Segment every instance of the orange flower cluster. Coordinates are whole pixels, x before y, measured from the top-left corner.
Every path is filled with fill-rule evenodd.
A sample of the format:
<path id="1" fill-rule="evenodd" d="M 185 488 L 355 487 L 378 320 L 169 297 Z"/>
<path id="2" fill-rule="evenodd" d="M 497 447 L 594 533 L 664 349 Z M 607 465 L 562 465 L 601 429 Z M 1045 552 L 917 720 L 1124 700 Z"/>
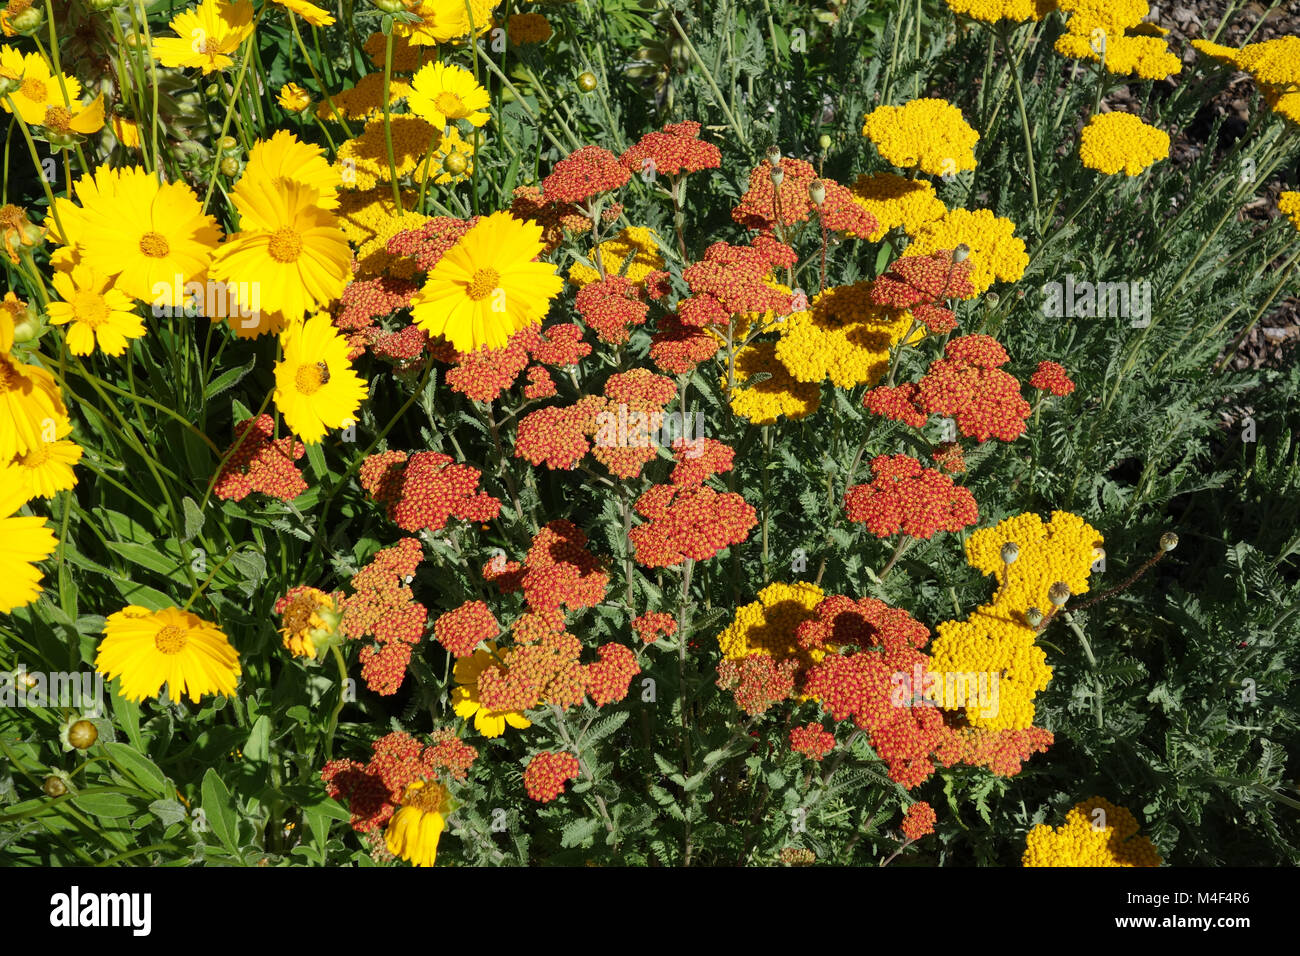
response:
<path id="1" fill-rule="evenodd" d="M 815 209 L 828 230 L 865 236 L 875 232 L 879 225 L 877 219 L 854 199 L 850 190 L 833 180 L 824 177 L 819 180 L 813 166 L 806 161 L 790 157 L 782 157 L 776 165 L 765 158 L 751 173 L 748 188 L 732 212 L 732 219 L 749 230 L 771 233 L 778 222 L 786 227 L 808 221 Z M 820 182 L 825 195 L 820 205 L 813 202 L 809 189 L 815 181 Z M 779 185 L 773 182 L 773 171 L 779 167 Z"/>
<path id="2" fill-rule="evenodd" d="M 719 664 L 716 684 L 720 689 L 732 692 L 738 706 L 748 715 L 753 716 L 763 713 L 771 707 L 793 696 L 798 662 L 792 659 L 780 661 L 766 655 L 755 655 L 739 659 L 725 659 Z"/>
<path id="3" fill-rule="evenodd" d="M 391 337 L 395 333 L 387 333 L 376 324 L 378 320 L 389 317 L 399 310 L 408 306 L 418 287 L 406 279 L 388 276 L 353 281 L 344 291 L 334 317 L 334 325 L 347 336 L 349 344 L 348 360 L 354 360 L 363 354 L 367 348 Z M 419 340 L 422 350 L 428 338 L 421 333 Z"/>
<path id="4" fill-rule="evenodd" d="M 628 341 L 630 326 L 644 325 L 649 309 L 648 304 L 640 299 L 640 287 L 621 275 L 612 275 L 587 285 L 578 292 L 575 301 L 575 309 L 589 328 L 593 329 L 601 341 L 611 344 L 622 344 Z"/>
<path id="5" fill-rule="evenodd" d="M 460 741 L 451 729 L 441 729 L 431 734 L 432 744 L 426 746 L 405 732 L 393 732 L 375 742 L 371 759 L 365 764 L 349 759 L 330 760 L 322 769 L 321 775 L 329 796 L 348 802 L 352 829 L 360 833 L 368 833 L 382 828 L 400 805 L 407 786 L 417 781 L 432 779 L 443 773 L 456 780 L 464 779 L 478 754 L 477 749 Z"/>
<path id="6" fill-rule="evenodd" d="M 721 166 L 721 153 L 717 146 L 699 139 L 701 124 L 693 120 L 679 123 L 665 125 L 662 130 L 646 134 L 620 157 L 621 164 L 632 174 L 675 176 Z"/>
<path id="7" fill-rule="evenodd" d="M 568 752 L 543 752 L 534 756 L 524 770 L 524 784 L 529 797 L 534 800 L 543 803 L 549 802 L 562 794 L 568 781 L 576 779 L 580 773 L 580 766 L 577 756 Z"/>
<path id="8" fill-rule="evenodd" d="M 1029 380 L 1030 386 L 1050 393 L 1059 396 L 1067 395 L 1074 391 L 1075 384 L 1068 376 L 1064 367 L 1057 363 L 1049 361 L 1042 361 L 1038 365 L 1036 370 Z"/>
<path id="9" fill-rule="evenodd" d="M 920 461 L 907 455 L 880 455 L 872 461 L 873 481 L 851 487 L 845 495 L 845 508 L 850 521 L 865 524 L 870 533 L 882 538 L 901 532 L 912 537 L 927 539 L 939 531 L 960 531 L 978 520 L 977 504 L 971 492 L 937 470 L 923 467 Z"/>
<path id="10" fill-rule="evenodd" d="M 715 451 L 711 457 L 700 455 L 705 461 L 702 467 L 693 463 L 680 472 L 675 469 L 672 483 L 651 486 L 636 502 L 635 511 L 647 521 L 630 532 L 637 562 L 647 567 L 677 566 L 688 560 L 706 560 L 730 545 L 743 542 L 757 522 L 756 511 L 737 492 L 718 493 L 704 483 L 724 462 L 724 457 Z M 695 443 L 678 441 L 674 449 L 679 468 L 696 451 Z M 730 456 L 725 456 L 725 468 L 730 468 Z"/>
<path id="11" fill-rule="evenodd" d="M 477 488 L 482 472 L 470 466 L 456 463 L 450 456 L 434 451 L 418 452 L 410 455 L 401 451 L 389 451 L 370 456 L 362 464 L 359 477 L 362 485 L 374 500 L 386 507 L 389 518 L 405 531 L 442 530 L 452 516 L 473 522 L 485 522 L 496 518 L 500 511 L 500 501 Z"/>
<path id="12" fill-rule="evenodd" d="M 631 627 L 639 637 L 643 644 L 653 644 L 660 635 L 671 637 L 677 632 L 677 621 L 672 615 L 664 612 L 651 611 L 639 616 L 631 620 Z"/>
<path id="13" fill-rule="evenodd" d="M 713 243 L 706 251 L 703 259 L 687 267 L 682 274 L 692 293 L 678 305 L 677 315 L 688 326 L 726 325 L 732 315 L 749 312 L 791 311 L 790 296 L 769 284 L 768 278 L 774 268 L 793 265 L 797 257 L 790 247 L 767 236 L 759 236 L 749 246 L 736 246 L 723 242 Z"/>
<path id="14" fill-rule="evenodd" d="M 904 815 L 900 828 L 905 838 L 909 841 L 915 841 L 933 832 L 938 817 L 929 802 L 919 801 L 909 806 Z"/>
<path id="15" fill-rule="evenodd" d="M 811 723 L 804 726 L 794 728 L 790 731 L 789 738 L 791 750 L 804 755 L 815 761 L 820 761 L 835 748 L 836 740 L 834 734 L 829 732 L 819 723 Z"/>
<path id="16" fill-rule="evenodd" d="M 956 313 L 940 303 L 952 298 L 963 299 L 973 297 L 975 292 L 970 280 L 970 260 L 956 261 L 950 251 L 942 250 L 927 256 L 905 257 L 895 260 L 886 271 L 871 284 L 871 299 L 875 304 L 900 309 L 911 309 L 914 318 L 924 324 L 931 334 L 946 334 L 957 327 Z"/>
<path id="17" fill-rule="evenodd" d="M 570 521 L 560 519 L 548 523 L 536 535 L 525 559 L 522 586 L 526 602 L 535 612 L 542 613 L 566 607 L 571 610 L 594 607 L 603 599 L 609 583 L 609 573 L 604 568 L 602 561 L 586 549 L 587 536 Z"/>
<path id="18" fill-rule="evenodd" d="M 551 172 L 542 182 L 542 191 L 546 200 L 555 203 L 581 203 L 599 194 L 618 189 L 630 179 L 630 173 L 610 151 L 590 144 L 577 150 L 555 164 Z"/>
<path id="19" fill-rule="evenodd" d="M 598 661 L 583 666 L 583 683 L 586 694 L 597 707 L 626 699 L 632 678 L 641 672 L 635 653 L 627 646 L 615 643 L 606 643 L 597 649 Z"/>
<path id="20" fill-rule="evenodd" d="M 719 339 L 701 327 L 687 325 L 674 314 L 669 314 L 658 321 L 655 333 L 652 338 L 650 357 L 660 369 L 670 374 L 688 374 L 696 368 L 698 364 L 712 358 L 721 346 Z"/>
<path id="21" fill-rule="evenodd" d="M 427 608 L 414 600 L 412 590 L 405 582 L 411 578 L 424 556 L 420 543 L 416 538 L 403 538 L 396 546 L 379 551 L 369 564 L 351 578 L 352 594 L 341 599 L 342 628 L 350 640 L 372 638 L 376 643 L 361 650 L 362 676 L 369 688 L 380 695 L 392 695 L 403 681 L 410 659 L 413 645 L 420 642 L 427 618 Z"/>
<path id="22" fill-rule="evenodd" d="M 468 601 L 456 608 L 439 616 L 435 622 L 434 629 L 437 640 L 455 657 L 468 657 L 481 642 L 492 641 L 500 634 L 500 628 L 487 605 L 481 601 Z"/>
<path id="23" fill-rule="evenodd" d="M 992 336 L 973 334 L 950 340 L 945 348 L 945 357 L 934 361 L 919 382 L 892 387 L 882 386 L 869 390 L 864 399 L 864 406 L 874 413 L 917 427 L 924 425 L 930 414 L 952 417 L 960 433 L 981 442 L 993 438 L 1011 442 L 1023 433 L 1031 408 L 1022 396 L 1018 380 L 1000 368 L 1010 359 L 1005 350 Z"/>
<path id="24" fill-rule="evenodd" d="M 268 413 L 239 422 L 234 429 L 235 438 L 212 492 L 221 499 L 241 501 L 250 493 L 257 492 L 288 502 L 304 493 L 308 488 L 301 471 L 293 462 L 305 455 L 305 445 L 292 437 L 272 438 L 275 428 L 274 419 Z"/>

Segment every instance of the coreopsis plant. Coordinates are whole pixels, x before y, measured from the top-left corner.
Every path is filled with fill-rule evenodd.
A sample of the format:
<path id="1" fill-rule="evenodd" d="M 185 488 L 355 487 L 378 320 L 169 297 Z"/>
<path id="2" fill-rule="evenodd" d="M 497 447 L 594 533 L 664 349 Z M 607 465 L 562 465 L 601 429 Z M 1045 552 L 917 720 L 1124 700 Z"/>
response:
<path id="1" fill-rule="evenodd" d="M 0 841 L 7 863 L 108 865 L 1208 865 L 1300 862 L 1293 763 L 1300 657 L 1300 448 L 1288 422 L 1300 388 L 1289 339 L 1300 264 L 1297 39 L 1248 9 L 1192 29 L 1135 3 L 1025 0 L 728 4 L 394 0 L 326 9 L 303 0 L 210 0 L 174 6 L 73 1 L 0 10 L 0 104 L 11 122 L 0 221 Z M 1241 128 L 1215 118 L 1223 91 L 1252 89 Z"/>

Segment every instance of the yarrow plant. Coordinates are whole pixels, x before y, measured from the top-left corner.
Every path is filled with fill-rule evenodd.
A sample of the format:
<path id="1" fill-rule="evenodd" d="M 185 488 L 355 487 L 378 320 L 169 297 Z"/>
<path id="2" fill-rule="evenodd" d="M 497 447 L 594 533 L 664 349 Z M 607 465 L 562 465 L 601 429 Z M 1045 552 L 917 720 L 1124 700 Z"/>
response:
<path id="1" fill-rule="evenodd" d="M 993 0 L 687 3 L 388 0 L 320 6 L 300 0 L 195 0 L 186 4 L 11 1 L 0 8 L 0 103 L 9 124 L 0 221 L 0 847 L 13 865 L 786 865 L 1211 866 L 1300 862 L 1293 763 L 1300 656 L 1300 465 L 1290 412 L 1300 396 L 1291 340 L 1300 265 L 1300 40 L 1250 6 L 1218 23 L 1174 18 L 1140 0 Z M 27 705 L 27 690 L 53 672 L 103 681 L 105 707 Z"/>

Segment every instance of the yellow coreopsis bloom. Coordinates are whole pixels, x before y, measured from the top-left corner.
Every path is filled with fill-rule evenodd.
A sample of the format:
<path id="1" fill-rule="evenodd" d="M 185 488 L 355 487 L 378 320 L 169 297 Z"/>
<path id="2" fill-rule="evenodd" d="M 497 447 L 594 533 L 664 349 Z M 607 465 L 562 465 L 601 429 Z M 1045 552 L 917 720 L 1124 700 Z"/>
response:
<path id="1" fill-rule="evenodd" d="M 450 796 L 446 788 L 433 781 L 417 780 L 407 786 L 400 807 L 389 822 L 385 835 L 386 846 L 393 855 L 417 866 L 426 867 L 434 865 L 439 841 L 446 824 L 445 819 L 451 808 Z"/>
<path id="2" fill-rule="evenodd" d="M 453 669 L 453 676 L 457 685 L 452 692 L 453 711 L 463 719 L 473 721 L 474 730 L 486 737 L 492 738 L 500 737 L 508 726 L 518 729 L 526 729 L 532 724 L 521 711 L 491 711 L 480 703 L 477 684 L 480 675 L 494 660 L 496 643 L 488 641 L 471 655 L 457 659 Z"/>
<path id="3" fill-rule="evenodd" d="M 324 151 L 321 147 L 300 141 L 291 131 L 278 130 L 267 140 L 258 140 L 250 151 L 243 175 L 234 192 L 240 197 L 247 195 L 259 179 L 281 189 L 287 182 L 297 182 L 318 192 L 317 204 L 326 209 L 338 208 L 338 200 L 336 194 L 339 184 L 339 175 L 324 157 Z"/>
<path id="4" fill-rule="evenodd" d="M 101 93 L 89 103 L 82 104 L 74 100 L 67 106 L 49 106 L 41 124 L 51 135 L 51 140 L 65 141 L 72 134 L 91 135 L 104 127 L 104 97 Z"/>
<path id="5" fill-rule="evenodd" d="M 334 16 L 327 11 L 305 0 L 273 0 L 278 4 L 284 7 L 310 24 L 317 27 L 330 25 L 336 22 Z"/>
<path id="6" fill-rule="evenodd" d="M 301 113 L 311 106 L 311 97 L 307 90 L 295 83 L 290 82 L 283 85 L 278 93 L 277 100 L 280 106 L 290 112 Z"/>
<path id="7" fill-rule="evenodd" d="M 0 613 L 6 613 L 35 601 L 41 591 L 42 573 L 35 564 L 50 556 L 58 545 L 55 535 L 46 525 L 43 517 L 22 516 L 15 514 L 27 499 L 25 479 L 13 466 L 0 468 Z"/>
<path id="8" fill-rule="evenodd" d="M 460 352 L 503 347 L 512 333 L 540 323 L 564 284 L 551 264 L 535 260 L 543 251 L 542 226 L 513 218 L 509 213 L 501 210 L 482 219 L 445 253 L 429 273 L 426 282 L 413 299 L 413 317 L 416 324 L 431 335 L 442 335 Z"/>
<path id="9" fill-rule="evenodd" d="M 62 438 L 71 431 L 71 423 L 53 376 L 40 366 L 20 362 L 13 355 L 0 353 L 0 461 L 9 461 L 17 455 L 25 454 L 46 442 Z"/>
<path id="10" fill-rule="evenodd" d="M 240 232 L 228 238 L 213 258 L 211 276 L 234 287 L 239 306 L 252 311 L 278 314 L 284 323 L 292 323 L 311 310 L 327 306 L 341 295 L 350 276 L 350 252 L 335 215 L 319 206 L 319 189 L 291 181 L 278 183 L 259 176 L 245 184 L 243 179 L 231 198 L 240 213 Z M 263 322 L 252 334 L 268 330 Z M 246 335 L 249 331 L 236 328 L 237 334 Z"/>
<path id="11" fill-rule="evenodd" d="M 24 54 L 8 46 L 0 47 L 0 69 L 8 76 L 22 77 L 22 81 L 18 89 L 9 95 L 8 100 L 0 101 L 6 112 L 16 112 L 28 125 L 42 125 L 50 108 L 65 108 L 79 98 L 82 89 L 76 77 L 54 74 L 44 57 L 38 53 Z"/>
<path id="12" fill-rule="evenodd" d="M 154 39 L 151 54 L 164 66 L 178 68 L 199 68 L 205 74 L 221 71 L 234 63 L 231 56 L 254 30 L 254 12 L 251 0 L 240 0 L 230 3 L 219 0 L 202 0 L 197 7 L 179 14 L 168 24 L 178 37 Z"/>
<path id="13" fill-rule="evenodd" d="M 412 112 L 426 119 L 439 129 L 463 118 L 476 127 L 484 126 L 490 117 L 487 108 L 490 104 L 490 96 L 469 71 L 453 65 L 447 65 L 439 61 L 425 65 L 413 77 L 411 90 L 407 97 L 407 103 Z"/>
<path id="14" fill-rule="evenodd" d="M 135 701 L 160 695 L 164 684 L 168 685 L 169 695 L 178 700 L 184 693 L 196 704 L 204 694 L 234 695 L 241 670 L 237 653 L 219 627 L 185 610 L 173 607 L 156 611 L 133 605 L 108 616 L 94 666 L 110 680 L 122 676 L 120 695 Z"/>
<path id="15" fill-rule="evenodd" d="M 472 32 L 477 36 L 491 27 L 493 20 L 492 14 L 500 0 L 402 0 L 407 12 L 419 18 L 418 22 L 399 22 L 394 24 L 394 34 L 407 39 L 412 45 L 427 46 L 445 43 L 465 37 Z"/>
<path id="16" fill-rule="evenodd" d="M 329 313 L 319 313 L 304 322 L 295 322 L 282 334 L 283 358 L 276 366 L 274 400 L 289 427 L 308 445 L 320 442 L 328 429 L 342 427 L 354 421 L 359 405 L 368 395 L 367 385 L 353 369 L 347 358 L 349 349 L 347 340 L 333 325 Z"/>
<path id="17" fill-rule="evenodd" d="M 107 355 L 118 356 L 126 351 L 129 340 L 142 337 L 146 330 L 142 318 L 132 312 L 133 303 L 130 297 L 114 287 L 112 278 L 104 276 L 84 261 L 74 266 L 70 272 L 55 271 L 52 282 L 62 301 L 50 301 L 47 311 L 52 325 L 70 325 L 67 334 L 68 349 L 75 355 L 90 355 L 97 347 Z"/>
<path id="18" fill-rule="evenodd" d="M 59 491 L 68 490 L 76 486 L 77 478 L 73 469 L 82 457 L 83 449 L 74 442 L 67 440 L 45 442 L 14 458 L 11 467 L 27 500 L 38 497 L 49 499 L 54 497 Z"/>

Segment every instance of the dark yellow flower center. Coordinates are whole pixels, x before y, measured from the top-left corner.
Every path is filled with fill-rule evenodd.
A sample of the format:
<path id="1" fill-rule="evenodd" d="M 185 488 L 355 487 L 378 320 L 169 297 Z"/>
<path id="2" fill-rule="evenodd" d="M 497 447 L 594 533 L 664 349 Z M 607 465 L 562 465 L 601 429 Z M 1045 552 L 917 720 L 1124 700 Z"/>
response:
<path id="1" fill-rule="evenodd" d="M 297 231 L 291 228 L 285 227 L 275 232 L 269 242 L 268 251 L 271 257 L 280 263 L 292 263 L 297 261 L 301 253 L 303 246 L 302 238 Z"/>
<path id="2" fill-rule="evenodd" d="M 282 615 L 284 629 L 291 634 L 297 635 L 319 626 L 313 619 L 319 620 L 316 613 L 320 607 L 333 605 L 327 596 L 314 589 L 297 594 Z"/>
<path id="3" fill-rule="evenodd" d="M 408 788 L 403 800 L 403 805 L 417 809 L 425 813 L 443 813 L 446 806 L 448 794 L 445 788 L 438 784 L 431 781 L 418 788 L 414 786 Z"/>
<path id="4" fill-rule="evenodd" d="M 474 301 L 479 301 L 491 294 L 499 285 L 501 277 L 495 269 L 488 268 L 478 270 L 474 273 L 465 293 Z"/>
<path id="5" fill-rule="evenodd" d="M 22 208 L 13 204 L 0 205 L 0 225 L 6 230 L 21 230 L 27 223 L 26 214 Z"/>
<path id="6" fill-rule="evenodd" d="M 164 654 L 170 655 L 178 653 L 187 645 L 188 639 L 185 631 L 175 625 L 167 625 L 157 632 L 154 639 L 155 646 L 158 651 Z"/>
<path id="7" fill-rule="evenodd" d="M 468 112 L 463 101 L 460 96 L 452 92 L 445 91 L 438 94 L 434 99 L 434 104 L 438 111 L 451 118 L 463 118 Z"/>
<path id="8" fill-rule="evenodd" d="M 23 96 L 31 100 L 38 102 L 44 102 L 48 97 L 48 90 L 47 85 L 44 81 L 34 78 L 26 78 L 19 89 L 19 93 Z"/>
<path id="9" fill-rule="evenodd" d="M 49 443 L 41 442 L 30 447 L 25 454 L 18 456 L 17 462 L 24 467 L 35 468 L 40 467 L 47 463 L 52 457 Z"/>
<path id="10" fill-rule="evenodd" d="M 305 363 L 300 365 L 295 375 L 295 387 L 301 394 L 311 395 L 318 391 L 326 381 L 325 374 L 318 363 Z"/>
<path id="11" fill-rule="evenodd" d="M 166 237 L 156 231 L 149 231 L 142 236 L 138 244 L 140 252 L 151 258 L 163 258 L 170 254 L 170 246 Z"/>
<path id="12" fill-rule="evenodd" d="M 110 311 L 106 301 L 103 295 L 92 291 L 79 291 L 74 294 L 71 304 L 76 321 L 89 325 L 92 329 L 97 328 L 108 320 Z"/>
<path id="13" fill-rule="evenodd" d="M 67 108 L 57 106 L 47 107 L 45 119 L 42 125 L 55 132 L 69 132 L 72 115 Z"/>

